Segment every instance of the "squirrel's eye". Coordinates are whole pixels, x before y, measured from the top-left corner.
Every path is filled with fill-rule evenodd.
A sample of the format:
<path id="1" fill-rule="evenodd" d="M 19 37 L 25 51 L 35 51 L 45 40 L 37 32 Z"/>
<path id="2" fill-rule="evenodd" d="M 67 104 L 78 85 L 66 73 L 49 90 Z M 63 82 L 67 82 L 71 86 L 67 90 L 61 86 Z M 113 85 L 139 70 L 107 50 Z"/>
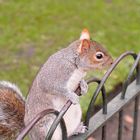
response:
<path id="1" fill-rule="evenodd" d="M 98 59 L 102 59 L 104 56 L 105 55 L 101 52 L 97 52 L 96 55 L 97 60 Z"/>

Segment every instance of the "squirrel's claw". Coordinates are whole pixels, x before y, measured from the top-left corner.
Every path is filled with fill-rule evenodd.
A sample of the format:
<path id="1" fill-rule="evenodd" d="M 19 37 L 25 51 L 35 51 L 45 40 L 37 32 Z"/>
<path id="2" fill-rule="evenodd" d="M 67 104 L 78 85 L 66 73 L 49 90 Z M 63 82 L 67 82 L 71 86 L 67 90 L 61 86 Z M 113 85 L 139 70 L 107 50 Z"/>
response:
<path id="1" fill-rule="evenodd" d="M 83 122 L 81 122 L 74 133 L 72 134 L 74 135 L 78 135 L 80 133 L 84 133 L 88 131 L 88 127 L 83 124 Z"/>

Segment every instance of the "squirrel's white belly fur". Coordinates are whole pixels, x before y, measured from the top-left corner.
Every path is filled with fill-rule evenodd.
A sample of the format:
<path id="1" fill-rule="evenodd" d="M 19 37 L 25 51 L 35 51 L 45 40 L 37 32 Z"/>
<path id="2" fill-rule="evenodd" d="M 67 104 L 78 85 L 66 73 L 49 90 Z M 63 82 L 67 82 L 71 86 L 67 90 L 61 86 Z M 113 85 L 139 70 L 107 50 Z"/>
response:
<path id="1" fill-rule="evenodd" d="M 77 88 L 78 86 L 78 85 L 82 79 L 84 76 L 85 78 L 86 73 L 87 72 L 85 72 L 80 69 L 76 69 L 76 71 L 75 69 L 71 76 L 66 85 L 67 89 L 74 92 Z"/>
<path id="2" fill-rule="evenodd" d="M 73 105 L 73 103 L 65 114 L 64 117 L 64 119 L 66 124 L 68 135 L 69 136 L 70 136 L 75 132 L 79 125 L 81 121 L 82 114 L 82 110 L 81 109 L 80 104 Z M 72 74 L 70 78 L 66 84 L 67 89 L 70 91 L 74 92 L 78 86 L 78 85 L 82 79 L 86 74 L 86 72 L 81 71 L 83 70 L 77 69 L 72 73 Z M 54 104 L 55 109 L 60 111 L 60 110 L 66 102 L 67 100 L 65 97 L 64 99 L 61 95 L 60 99 L 59 97 L 53 101 L 53 106 Z M 52 140 L 61 140 L 62 136 L 62 133 L 60 137 L 61 129 L 59 128 L 58 127 L 52 138 Z"/>

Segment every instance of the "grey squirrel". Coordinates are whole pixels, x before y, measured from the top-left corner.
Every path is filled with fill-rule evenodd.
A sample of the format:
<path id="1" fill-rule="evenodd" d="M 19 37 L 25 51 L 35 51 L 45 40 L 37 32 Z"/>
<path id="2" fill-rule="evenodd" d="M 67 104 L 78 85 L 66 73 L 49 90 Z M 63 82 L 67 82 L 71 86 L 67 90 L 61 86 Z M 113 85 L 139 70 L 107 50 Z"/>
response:
<path id="1" fill-rule="evenodd" d="M 89 70 L 101 69 L 112 64 L 113 60 L 106 50 L 97 42 L 91 40 L 88 30 L 84 29 L 79 39 L 71 43 L 68 47 L 61 50 L 57 52 L 51 56 L 49 58 L 41 68 L 33 82 L 28 94 L 26 102 L 22 96 L 20 90 L 13 84 L 4 81 L 0 82 L 0 139 L 5 140 L 14 140 L 20 132 L 24 126 L 26 126 L 37 114 L 46 109 L 54 109 L 60 111 L 64 104 L 70 99 L 73 103 L 64 116 L 64 118 L 66 125 L 68 136 L 79 133 L 84 133 L 86 130 L 86 126 L 83 126 L 81 119 L 82 113 L 81 108 L 79 102 L 79 96 L 75 92 L 79 85 L 81 89 L 81 94 L 85 94 L 88 88 L 87 84 L 84 79 L 84 78 Z M 53 121 L 54 121 L 55 117 L 53 114 L 46 116 L 37 123 L 32 129 L 29 134 L 30 140 L 44 140 Z M 52 140 L 62 140 L 62 134 L 60 126 L 58 126 L 53 135 Z"/>

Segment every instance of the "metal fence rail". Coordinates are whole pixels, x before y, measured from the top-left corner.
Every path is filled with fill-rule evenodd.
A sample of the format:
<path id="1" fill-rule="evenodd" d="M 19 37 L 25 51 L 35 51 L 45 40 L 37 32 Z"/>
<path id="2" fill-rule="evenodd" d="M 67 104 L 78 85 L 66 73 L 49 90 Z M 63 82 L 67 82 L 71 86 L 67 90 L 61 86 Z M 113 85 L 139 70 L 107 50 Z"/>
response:
<path id="1" fill-rule="evenodd" d="M 66 139 L 75 140 L 83 140 L 87 138 L 96 130 L 100 127 L 102 127 L 102 140 L 106 140 L 106 123 L 112 116 L 118 112 L 119 112 L 119 119 L 118 136 L 118 140 L 122 140 L 122 136 L 123 118 L 123 109 L 127 104 L 133 100 L 135 100 L 134 117 L 134 123 L 133 136 L 132 140 L 136 140 L 137 124 L 138 108 L 138 104 L 139 100 L 138 98 L 140 94 L 140 52 L 138 55 L 132 52 L 128 52 L 130 51 L 124 53 L 117 59 L 116 60 L 103 77 L 102 80 L 96 79 L 98 78 L 93 78 L 86 82 L 89 84 L 93 82 L 97 82 L 99 84 L 98 85 L 94 93 L 90 103 L 86 114 L 85 125 L 88 126 L 88 131 L 84 134 L 76 136 L 72 136 L 71 138 L 67 138 L 67 135 L 64 120 L 63 122 L 63 117 L 65 113 L 71 105 L 72 104 L 70 100 L 66 103 L 59 113 L 57 111 L 53 110 L 52 112 L 48 112 L 43 114 L 42 113 L 38 114 L 36 121 L 31 121 L 28 126 L 24 129 L 18 137 L 17 140 L 22 140 L 25 136 L 36 123 L 43 117 L 47 114 L 56 112 L 58 113 L 55 113 L 57 116 L 52 125 L 50 129 L 46 138 L 46 140 L 51 140 L 51 138 L 58 124 L 61 122 L 62 133 L 63 135 L 63 140 L 68 140 Z M 134 63 L 127 78 L 124 83 L 123 86 L 122 92 L 117 96 L 107 105 L 106 98 L 106 92 L 104 84 L 110 75 L 116 67 L 124 58 L 129 56 L 132 56 L 134 60 Z M 94 105 L 97 98 L 100 93 L 100 90 L 102 93 L 103 105 L 103 109 L 99 111 L 99 112 L 92 117 L 91 111 L 94 109 Z M 136 70 L 136 80 L 132 83 L 130 84 L 131 79 L 135 70 Z M 80 89 L 78 88 L 76 92 L 79 96 L 80 94 Z"/>
<path id="2" fill-rule="evenodd" d="M 120 99 L 122 94 L 122 92 L 115 97 L 114 99 L 109 102 L 107 106 L 108 110 L 107 114 L 103 114 L 102 111 L 102 109 L 92 117 L 90 119 L 89 124 L 89 128 L 87 132 L 87 133 L 81 135 L 75 136 L 70 138 L 70 140 L 83 140 L 87 138 L 89 136 L 100 127 L 101 127 L 105 126 L 106 122 L 114 115 L 119 112 L 119 125 L 118 130 L 119 128 L 118 135 L 118 140 L 120 140 L 122 135 L 122 128 L 123 122 L 122 124 L 123 112 L 123 108 L 129 103 L 133 100 L 137 100 L 135 103 L 136 106 L 135 107 L 136 109 L 134 110 L 137 110 L 138 105 L 138 97 L 140 94 L 140 86 L 138 85 L 136 85 L 136 81 L 135 81 L 131 84 L 130 84 L 126 92 L 126 96 L 124 100 Z M 137 123 L 137 113 L 138 111 L 135 111 L 136 115 L 135 113 L 134 125 L 138 124 Z M 135 128 L 133 131 L 133 134 L 135 138 L 137 129 L 138 128 L 134 127 Z M 102 136 L 103 136 L 107 135 L 105 134 L 106 130 L 105 130 L 103 131 L 102 132 Z M 105 137 L 103 137 L 101 138 L 105 140 Z"/>

